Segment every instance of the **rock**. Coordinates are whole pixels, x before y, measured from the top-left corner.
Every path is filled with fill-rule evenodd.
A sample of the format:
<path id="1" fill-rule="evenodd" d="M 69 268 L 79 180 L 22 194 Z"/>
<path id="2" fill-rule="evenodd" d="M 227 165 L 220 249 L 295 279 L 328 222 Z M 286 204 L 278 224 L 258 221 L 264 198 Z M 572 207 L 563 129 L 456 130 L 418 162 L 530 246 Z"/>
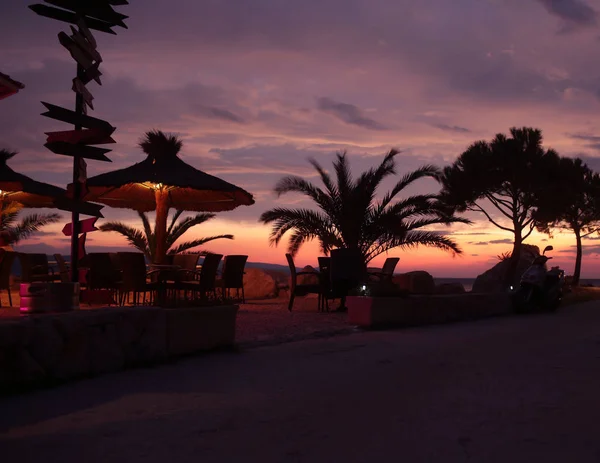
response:
<path id="1" fill-rule="evenodd" d="M 276 280 L 262 269 L 254 268 L 245 269 L 244 281 L 244 293 L 246 299 L 263 299 L 276 297 L 278 294 L 278 285 Z"/>
<path id="2" fill-rule="evenodd" d="M 402 274 L 395 275 L 392 280 L 400 289 L 408 291 L 413 294 L 433 294 L 435 291 L 435 284 L 432 275 L 425 271 L 413 271 Z"/>
<path id="3" fill-rule="evenodd" d="M 476 293 L 489 292 L 499 292 L 503 290 L 503 283 L 506 272 L 508 268 L 509 260 L 504 260 L 499 262 L 493 267 L 477 277 L 473 285 L 472 292 Z M 540 251 L 538 247 L 534 245 L 523 244 L 521 250 L 521 256 L 517 268 L 515 280 L 518 281 L 527 268 L 530 266 L 534 259 L 540 255 Z"/>
<path id="4" fill-rule="evenodd" d="M 445 283 L 436 285 L 435 292 L 437 294 L 461 294 L 466 292 L 464 287 L 462 283 L 456 282 L 451 283 Z"/>
<path id="5" fill-rule="evenodd" d="M 307 272 L 314 273 L 314 275 L 299 275 L 297 278 L 297 284 L 315 285 L 319 285 L 319 272 L 311 266 L 305 266 L 300 272 Z"/>

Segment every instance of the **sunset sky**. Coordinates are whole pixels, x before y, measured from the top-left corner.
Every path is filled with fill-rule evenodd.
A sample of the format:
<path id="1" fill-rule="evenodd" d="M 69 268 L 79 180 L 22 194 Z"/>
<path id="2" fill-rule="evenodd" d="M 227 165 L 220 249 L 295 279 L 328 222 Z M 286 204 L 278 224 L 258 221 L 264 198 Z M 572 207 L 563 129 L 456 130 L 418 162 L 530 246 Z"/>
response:
<path id="1" fill-rule="evenodd" d="M 249 254 L 249 260 L 284 264 L 285 245 L 275 249 L 268 244 L 269 229 L 256 221 L 262 212 L 276 205 L 310 205 L 292 194 L 277 200 L 271 189 L 282 175 L 296 174 L 318 182 L 306 158 L 313 157 L 328 169 L 336 151 L 347 150 L 355 174 L 375 165 L 392 146 L 403 151 L 397 158 L 400 175 L 427 162 L 442 166 L 452 162 L 473 140 L 488 139 L 512 126 L 533 126 L 543 129 L 546 145 L 563 155 L 583 157 L 593 169 L 600 169 L 600 59 L 599 0 L 307 0 L 294 2 L 283 0 L 130 0 L 130 5 L 116 8 L 128 16 L 128 30 L 116 27 L 117 36 L 94 32 L 102 58 L 103 85 L 89 84 L 96 110 L 89 113 L 116 126 L 111 164 L 88 161 L 88 176 L 129 165 L 145 158 L 136 144 L 143 133 L 154 128 L 179 134 L 184 142 L 181 158 L 200 169 L 234 183 L 254 194 L 257 204 L 224 213 L 189 236 L 234 233 L 235 241 L 215 241 L 208 249 L 226 254 Z M 34 15 L 23 0 L 4 0 L 0 9 L 0 71 L 25 84 L 27 88 L 0 103 L 0 147 L 21 151 L 9 165 L 29 176 L 64 187 L 70 180 L 71 160 L 44 149 L 45 131 L 67 130 L 70 126 L 41 116 L 41 100 L 71 108 L 75 104 L 71 84 L 75 68 L 72 58 L 58 42 L 57 33 L 69 30 L 68 25 Z M 511 249 L 511 237 L 474 214 L 475 225 L 449 228 L 465 252 L 457 258 L 437 250 L 395 251 L 389 254 L 401 258 L 396 271 L 424 269 L 439 277 L 474 277 L 498 261 L 496 256 Z M 66 220 L 18 246 L 24 251 L 68 252 L 68 239 L 59 233 Z M 554 261 L 572 273 L 574 236 L 556 233 L 552 239 L 535 233 L 526 242 L 554 246 Z M 600 277 L 600 241 L 594 236 L 586 241 L 582 277 Z M 88 251 L 127 246 L 116 234 L 97 232 L 88 237 Z M 135 212 L 104 208 L 104 216 L 138 225 Z M 317 242 L 302 248 L 296 263 L 316 265 Z M 433 192 L 439 187 L 427 179 L 406 192 Z M 384 254 L 370 265 L 382 265 Z"/>

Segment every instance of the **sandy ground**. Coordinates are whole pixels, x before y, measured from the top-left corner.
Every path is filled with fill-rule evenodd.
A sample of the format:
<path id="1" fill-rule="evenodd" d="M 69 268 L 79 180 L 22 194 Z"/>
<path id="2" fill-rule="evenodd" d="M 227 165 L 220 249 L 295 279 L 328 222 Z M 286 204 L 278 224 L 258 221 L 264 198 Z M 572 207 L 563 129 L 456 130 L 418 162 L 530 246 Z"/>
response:
<path id="1" fill-rule="evenodd" d="M 171 365 L 113 374 L 16 397 L 0 399 L 0 453 L 2 461 L 23 463 L 44 461 L 77 462 L 287 462 L 592 462 L 600 461 L 600 443 L 597 430 L 600 417 L 600 303 L 592 302 L 566 308 L 557 314 L 493 319 L 476 322 L 323 338 L 190 358 Z"/>
<path id="2" fill-rule="evenodd" d="M 317 308 L 317 298 L 312 296 L 296 298 L 293 312 L 288 312 L 287 307 L 288 299 L 284 297 L 274 299 L 251 301 L 245 304 L 240 304 L 240 309 L 238 313 L 236 331 L 236 342 L 243 347 L 258 346 L 273 344 L 334 334 L 350 333 L 355 330 L 346 323 L 347 316 L 343 313 L 318 313 Z M 2 307 L 0 311 L 0 319 L 4 317 L 19 317 L 19 301 L 18 296 L 13 296 L 13 308 L 8 308 L 8 299 L 5 292 L 1 295 Z M 331 308 L 337 307 L 336 303 L 331 302 Z M 88 305 L 82 305 L 83 310 L 89 309 Z"/>

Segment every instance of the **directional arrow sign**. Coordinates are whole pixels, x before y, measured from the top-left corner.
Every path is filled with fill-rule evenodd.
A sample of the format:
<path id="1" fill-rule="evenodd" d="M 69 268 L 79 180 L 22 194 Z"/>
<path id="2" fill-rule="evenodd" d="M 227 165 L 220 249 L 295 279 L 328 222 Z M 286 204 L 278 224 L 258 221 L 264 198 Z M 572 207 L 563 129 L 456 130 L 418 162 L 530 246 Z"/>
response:
<path id="1" fill-rule="evenodd" d="M 85 85 L 93 80 L 100 85 L 103 85 L 99 77 L 103 74 L 99 70 L 100 62 L 96 62 L 89 68 L 85 70 L 83 74 L 80 78 L 81 82 Z"/>
<path id="2" fill-rule="evenodd" d="M 59 41 L 69 52 L 74 60 L 81 65 L 84 69 L 88 69 L 93 65 L 93 61 L 91 57 L 75 42 L 64 32 L 61 31 L 58 35 Z"/>
<path id="3" fill-rule="evenodd" d="M 80 187 L 80 198 L 85 198 L 89 194 L 89 190 L 86 184 L 80 181 L 79 183 Z M 74 197 L 75 183 L 71 183 L 67 185 L 67 190 L 66 197 L 73 199 Z"/>
<path id="4" fill-rule="evenodd" d="M 65 197 L 54 200 L 54 206 L 61 210 L 73 212 L 74 209 L 76 209 L 82 214 L 88 215 L 101 218 L 104 217 L 100 211 L 104 206 L 98 204 L 87 202 L 77 202 L 73 200 Z"/>
<path id="5" fill-rule="evenodd" d="M 72 24 L 77 24 L 79 16 L 74 13 L 40 4 L 29 5 L 29 8 L 36 13 L 36 14 Z M 115 24 L 113 24 L 91 18 L 85 18 L 88 28 L 115 35 L 117 34 L 110 28 Z"/>
<path id="6" fill-rule="evenodd" d="M 102 61 L 102 57 L 96 49 L 94 45 L 87 40 L 85 35 L 79 31 L 71 25 L 72 36 L 71 37 L 74 42 L 91 58 L 95 61 L 100 62 Z"/>
<path id="7" fill-rule="evenodd" d="M 54 105 L 44 102 L 41 103 L 49 110 L 41 115 L 54 119 L 88 128 L 97 128 L 111 134 L 114 132 L 115 128 L 105 121 L 94 117 L 84 115 L 80 115 L 73 111 Z"/>
<path id="8" fill-rule="evenodd" d="M 98 219 L 96 216 L 92 218 L 79 221 L 79 233 L 87 233 L 99 230 L 95 226 L 95 224 Z M 66 236 L 71 236 L 73 228 L 72 223 L 68 223 L 62 228 L 62 233 Z"/>
<path id="9" fill-rule="evenodd" d="M 95 39 L 91 32 L 87 26 L 84 20 L 81 19 L 77 21 L 77 25 L 81 34 L 83 34 L 85 38 L 90 44 L 95 50 L 97 48 L 97 44 Z"/>
<path id="10" fill-rule="evenodd" d="M 129 17 L 113 10 L 112 6 L 106 2 L 90 0 L 80 1 L 82 0 L 44 0 L 46 3 L 76 12 L 76 13 L 91 17 L 126 28 L 128 27 L 122 21 Z"/>
<path id="11" fill-rule="evenodd" d="M 74 78 L 73 81 L 72 90 L 77 93 L 81 95 L 86 105 L 88 105 L 92 110 L 94 109 L 92 101 L 93 101 L 94 97 L 85 86 L 79 78 Z"/>
<path id="12" fill-rule="evenodd" d="M 86 130 L 75 130 L 51 132 L 46 132 L 47 138 L 47 143 L 64 142 L 72 144 L 92 145 L 115 143 L 117 142 L 109 136 L 112 133 L 107 133 L 99 129 L 88 129 Z"/>
<path id="13" fill-rule="evenodd" d="M 99 148 L 83 145 L 69 143 L 60 141 L 45 143 L 44 146 L 54 153 L 69 156 L 80 156 L 84 158 L 108 162 L 113 162 L 104 154 L 111 151 L 110 149 Z"/>

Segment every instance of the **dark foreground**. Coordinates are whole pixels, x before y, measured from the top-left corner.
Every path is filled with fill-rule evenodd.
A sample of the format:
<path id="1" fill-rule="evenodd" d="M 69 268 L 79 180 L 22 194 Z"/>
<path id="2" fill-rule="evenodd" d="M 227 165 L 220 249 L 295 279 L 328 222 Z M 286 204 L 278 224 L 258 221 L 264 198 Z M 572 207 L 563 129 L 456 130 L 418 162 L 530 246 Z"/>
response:
<path id="1" fill-rule="evenodd" d="M 502 319 L 408 330 L 358 334 L 206 356 L 153 369 L 124 372 L 17 397 L 0 399 L 0 454 L 5 462 L 162 462 L 388 462 L 392 461 L 489 462 L 599 462 L 600 448 L 597 429 L 600 418 L 600 302 L 569 307 L 555 315 Z"/>

